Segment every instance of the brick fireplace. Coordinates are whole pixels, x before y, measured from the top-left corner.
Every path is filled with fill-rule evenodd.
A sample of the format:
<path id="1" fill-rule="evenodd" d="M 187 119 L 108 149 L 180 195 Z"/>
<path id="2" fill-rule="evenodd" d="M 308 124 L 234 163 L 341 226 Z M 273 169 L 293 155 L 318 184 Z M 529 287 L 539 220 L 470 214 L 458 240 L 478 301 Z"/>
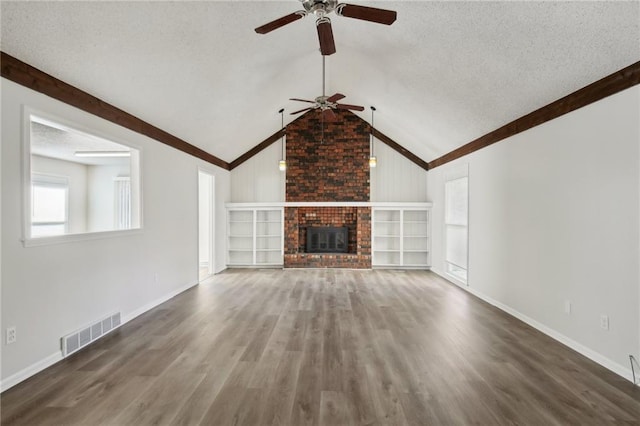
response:
<path id="1" fill-rule="evenodd" d="M 350 112 L 338 110 L 335 121 L 322 123 L 320 113 L 311 110 L 287 126 L 286 158 L 287 162 L 286 202 L 302 202 L 305 206 L 285 208 L 285 245 L 284 268 L 326 267 L 339 268 L 371 268 L 371 207 L 343 205 L 339 203 L 368 202 L 370 193 L 369 174 L 369 124 Z M 348 227 L 348 248 L 346 253 L 306 253 L 306 230 L 311 226 Z M 321 203 L 332 203 L 328 207 Z"/>
<path id="2" fill-rule="evenodd" d="M 284 263 L 285 267 L 303 268 L 308 267 L 365 268 L 371 268 L 371 207 L 285 207 L 285 248 Z M 347 253 L 306 253 L 306 230 L 308 226 L 325 226 L 340 227 L 345 226 L 349 228 L 348 243 Z"/>

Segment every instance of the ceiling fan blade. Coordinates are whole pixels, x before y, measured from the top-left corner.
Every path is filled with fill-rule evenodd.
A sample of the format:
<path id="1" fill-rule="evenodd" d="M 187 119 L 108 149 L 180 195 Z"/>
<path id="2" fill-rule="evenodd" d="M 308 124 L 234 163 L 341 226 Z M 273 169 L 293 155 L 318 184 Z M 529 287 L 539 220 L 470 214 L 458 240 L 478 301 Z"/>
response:
<path id="1" fill-rule="evenodd" d="M 336 104 L 337 108 L 340 109 L 354 110 L 359 111 L 363 111 L 364 109 L 364 107 L 355 105 L 345 104 Z"/>
<path id="2" fill-rule="evenodd" d="M 345 3 L 336 5 L 335 13 L 342 16 L 357 19 L 383 24 L 390 25 L 396 20 L 397 16 L 396 11 L 349 4 L 343 4 Z"/>
<path id="3" fill-rule="evenodd" d="M 327 97 L 327 102 L 336 102 L 341 99 L 345 98 L 345 95 L 338 93 L 337 93 L 332 96 L 328 98 Z"/>
<path id="4" fill-rule="evenodd" d="M 325 56 L 330 55 L 336 52 L 330 19 L 325 17 L 317 19 L 316 24 L 320 46 L 321 54 Z"/>
<path id="5" fill-rule="evenodd" d="M 305 10 L 300 10 L 275 20 L 259 27 L 255 28 L 255 32 L 259 34 L 265 34 L 277 29 L 285 25 L 300 19 L 308 14 Z"/>
<path id="6" fill-rule="evenodd" d="M 326 109 L 322 111 L 324 121 L 332 122 L 336 120 L 337 117 L 332 109 Z"/>
<path id="7" fill-rule="evenodd" d="M 314 109 L 314 107 L 310 107 L 306 108 L 296 111 L 290 113 L 290 115 L 293 115 L 301 113 L 309 110 Z"/>
<path id="8" fill-rule="evenodd" d="M 308 100 L 296 98 L 290 98 L 289 100 L 305 102 L 310 103 L 315 103 L 315 101 Z"/>

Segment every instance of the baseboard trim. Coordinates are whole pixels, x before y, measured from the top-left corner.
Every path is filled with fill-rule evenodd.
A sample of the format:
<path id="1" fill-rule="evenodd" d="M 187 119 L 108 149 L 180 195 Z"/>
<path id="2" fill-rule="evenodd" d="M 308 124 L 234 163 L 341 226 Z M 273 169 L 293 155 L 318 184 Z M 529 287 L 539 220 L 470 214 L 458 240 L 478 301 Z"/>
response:
<path id="1" fill-rule="evenodd" d="M 0 392 L 3 392 L 58 362 L 64 359 L 62 355 L 62 351 L 58 351 L 23 369 L 1 381 L 0 382 Z M 146 312 L 156 307 L 183 292 L 197 285 L 197 280 L 173 291 L 149 303 L 122 317 L 120 327 Z"/>
<path id="2" fill-rule="evenodd" d="M 199 281 L 194 281 L 171 292 L 153 301 L 148 303 L 137 309 L 123 316 L 122 321 L 122 325 L 123 325 L 141 315 L 169 300 L 187 290 L 199 284 Z"/>
<path id="3" fill-rule="evenodd" d="M 27 367 L 8 377 L 0 382 L 0 392 L 3 392 L 34 375 L 49 367 L 63 359 L 62 351 L 58 351 L 45 358 Z"/>
<path id="4" fill-rule="evenodd" d="M 492 298 L 468 286 L 461 285 L 453 280 L 445 273 L 435 268 L 431 268 L 432 272 L 451 283 L 472 294 L 480 299 L 505 312 L 520 320 L 557 341 L 574 350 L 584 356 L 633 383 L 633 377 L 631 369 L 626 368 L 614 361 L 570 338 L 547 326 Z"/>

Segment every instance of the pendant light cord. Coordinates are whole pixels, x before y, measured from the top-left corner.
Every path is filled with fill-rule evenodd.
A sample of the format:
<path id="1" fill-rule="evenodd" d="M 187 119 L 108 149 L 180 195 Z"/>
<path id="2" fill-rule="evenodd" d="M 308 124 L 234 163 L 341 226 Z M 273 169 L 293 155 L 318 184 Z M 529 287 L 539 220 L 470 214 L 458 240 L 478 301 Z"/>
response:
<path id="1" fill-rule="evenodd" d="M 281 130 L 282 134 L 281 139 L 281 159 L 284 160 L 285 149 L 284 146 L 284 136 L 285 136 L 283 131 L 284 129 L 284 117 L 283 112 L 284 114 L 284 108 L 282 108 L 279 112 L 281 115 Z"/>
<path id="2" fill-rule="evenodd" d="M 377 109 L 373 106 L 371 106 L 371 111 L 372 118 L 371 122 L 370 141 L 370 152 L 371 150 L 370 156 L 374 156 L 373 144 L 374 132 L 374 113 Z"/>
<path id="3" fill-rule="evenodd" d="M 325 57 L 326 56 L 322 55 L 322 96 L 325 97 Z M 321 110 L 321 144 L 325 143 L 324 142 L 324 112 L 325 111 Z"/>
<path id="4" fill-rule="evenodd" d="M 323 97 L 326 96 L 325 91 L 325 57 L 323 54 L 322 59 L 322 79 L 323 83 L 322 90 L 322 95 Z"/>
<path id="5" fill-rule="evenodd" d="M 325 112 L 321 111 L 321 144 L 325 143 L 324 142 L 324 113 Z"/>

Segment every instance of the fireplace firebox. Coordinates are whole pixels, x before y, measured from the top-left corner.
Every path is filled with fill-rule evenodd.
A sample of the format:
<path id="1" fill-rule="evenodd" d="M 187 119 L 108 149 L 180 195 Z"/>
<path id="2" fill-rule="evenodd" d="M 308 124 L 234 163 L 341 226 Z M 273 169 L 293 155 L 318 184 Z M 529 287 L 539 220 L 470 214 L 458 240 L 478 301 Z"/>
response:
<path id="1" fill-rule="evenodd" d="M 311 227 L 307 227 L 306 252 L 309 253 L 346 253 L 348 250 L 348 227 L 318 227 L 315 226 Z"/>

